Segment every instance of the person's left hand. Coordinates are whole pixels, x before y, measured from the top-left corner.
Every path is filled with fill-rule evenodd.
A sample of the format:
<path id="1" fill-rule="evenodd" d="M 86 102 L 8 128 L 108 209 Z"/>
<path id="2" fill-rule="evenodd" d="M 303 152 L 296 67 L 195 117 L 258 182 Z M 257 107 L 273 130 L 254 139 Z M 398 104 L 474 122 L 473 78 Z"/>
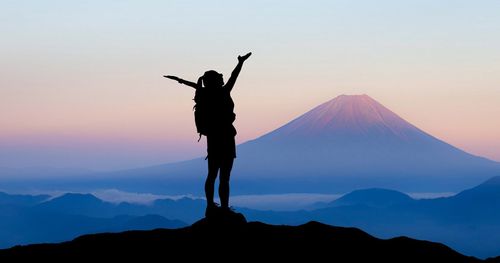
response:
<path id="1" fill-rule="evenodd" d="M 239 62 L 243 62 L 250 57 L 252 53 L 250 51 L 249 53 L 243 56 L 238 56 L 238 60 Z"/>
<path id="2" fill-rule="evenodd" d="M 181 82 L 181 79 L 175 76 L 169 75 L 164 75 L 165 78 L 168 78 L 176 81 Z"/>

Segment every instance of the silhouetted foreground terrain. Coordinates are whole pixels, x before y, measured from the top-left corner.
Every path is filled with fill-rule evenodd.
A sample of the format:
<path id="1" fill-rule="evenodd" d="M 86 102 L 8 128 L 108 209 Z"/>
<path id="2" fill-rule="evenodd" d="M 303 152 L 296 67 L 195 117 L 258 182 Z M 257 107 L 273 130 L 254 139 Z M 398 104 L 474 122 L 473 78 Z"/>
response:
<path id="1" fill-rule="evenodd" d="M 166 262 L 178 260 L 184 262 L 195 259 L 226 261 L 255 260 L 262 261 L 272 259 L 289 260 L 306 259 L 310 262 L 325 261 L 359 262 L 359 260 L 368 260 L 375 262 L 482 262 L 475 258 L 465 256 L 441 244 L 401 237 L 386 240 L 378 239 L 356 228 L 335 227 L 313 222 L 298 226 L 270 225 L 258 222 L 248 222 L 242 217 L 234 219 L 222 218 L 203 219 L 188 227 L 177 229 L 160 229 L 149 231 L 132 231 L 120 233 L 87 235 L 77 238 L 73 241 L 56 244 L 41 244 L 16 247 L 0 251 L 0 260 L 16 258 L 16 260 L 36 258 L 38 260 L 46 259 L 51 260 L 93 259 L 110 257 L 115 258 L 141 258 L 141 262 L 162 260 Z"/>

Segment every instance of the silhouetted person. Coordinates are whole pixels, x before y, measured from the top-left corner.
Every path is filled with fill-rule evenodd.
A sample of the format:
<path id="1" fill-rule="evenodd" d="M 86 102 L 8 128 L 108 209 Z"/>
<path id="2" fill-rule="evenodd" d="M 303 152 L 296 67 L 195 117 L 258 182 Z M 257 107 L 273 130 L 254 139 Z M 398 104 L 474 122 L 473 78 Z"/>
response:
<path id="1" fill-rule="evenodd" d="M 229 205 L 229 195 L 230 191 L 229 182 L 234 159 L 236 155 L 235 136 L 237 132 L 233 124 L 235 119 L 234 108 L 234 103 L 230 95 L 244 62 L 252 54 L 249 53 L 243 56 L 238 56 L 238 63 L 226 84 L 224 84 L 223 75 L 213 70 L 205 72 L 203 76 L 198 79 L 197 83 L 192 82 L 173 76 L 164 76 L 196 89 L 195 101 L 196 103 L 195 119 L 198 131 L 202 135 L 206 135 L 207 139 L 207 145 L 208 173 L 205 185 L 205 191 L 207 202 L 207 207 L 205 215 L 209 216 L 215 213 L 218 207 L 214 200 L 214 191 L 215 181 L 219 172 L 219 195 L 221 202 L 221 209 L 225 212 L 230 212 Z"/>

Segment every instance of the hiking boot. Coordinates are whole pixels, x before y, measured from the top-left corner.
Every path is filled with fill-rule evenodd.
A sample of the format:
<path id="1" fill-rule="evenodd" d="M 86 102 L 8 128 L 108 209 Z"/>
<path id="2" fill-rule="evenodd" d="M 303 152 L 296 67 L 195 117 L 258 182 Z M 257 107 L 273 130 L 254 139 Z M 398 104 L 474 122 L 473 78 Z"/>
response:
<path id="1" fill-rule="evenodd" d="M 235 209 L 231 207 L 221 207 L 219 210 L 222 218 L 228 223 L 233 225 L 237 225 L 246 223 L 246 220 L 244 216 L 240 213 L 235 211 Z"/>
<path id="2" fill-rule="evenodd" d="M 205 217 L 214 217 L 217 213 L 220 208 L 219 204 L 215 203 L 209 204 L 207 205 L 205 213 Z"/>
<path id="3" fill-rule="evenodd" d="M 221 213 L 228 214 L 235 214 L 236 212 L 234 208 L 232 207 L 220 207 L 220 209 Z"/>

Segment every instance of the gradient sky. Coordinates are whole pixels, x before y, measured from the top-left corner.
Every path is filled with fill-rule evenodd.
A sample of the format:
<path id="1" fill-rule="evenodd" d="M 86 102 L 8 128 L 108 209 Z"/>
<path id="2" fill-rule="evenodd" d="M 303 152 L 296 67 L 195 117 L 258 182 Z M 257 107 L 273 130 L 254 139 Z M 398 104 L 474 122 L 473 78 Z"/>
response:
<path id="1" fill-rule="evenodd" d="M 228 77 L 239 55 L 251 50 L 254 54 L 246 63 L 232 95 L 236 103 L 238 142 L 242 142 L 272 130 L 319 104 L 341 94 L 367 94 L 421 129 L 468 152 L 500 161 L 500 9 L 500 1 L 421 0 L 409 1 L 208 1 L 152 1 L 94 0 L 80 1 L 50 0 L 44 1 L 2 0 L 0 4 L 0 166 L 9 167 L 49 166 L 56 167 L 79 167 L 100 170 L 118 169 L 163 163 L 204 155 L 205 143 L 197 143 L 192 110 L 194 90 L 160 77 L 168 73 L 194 80 L 206 70 L 216 69 Z"/>

